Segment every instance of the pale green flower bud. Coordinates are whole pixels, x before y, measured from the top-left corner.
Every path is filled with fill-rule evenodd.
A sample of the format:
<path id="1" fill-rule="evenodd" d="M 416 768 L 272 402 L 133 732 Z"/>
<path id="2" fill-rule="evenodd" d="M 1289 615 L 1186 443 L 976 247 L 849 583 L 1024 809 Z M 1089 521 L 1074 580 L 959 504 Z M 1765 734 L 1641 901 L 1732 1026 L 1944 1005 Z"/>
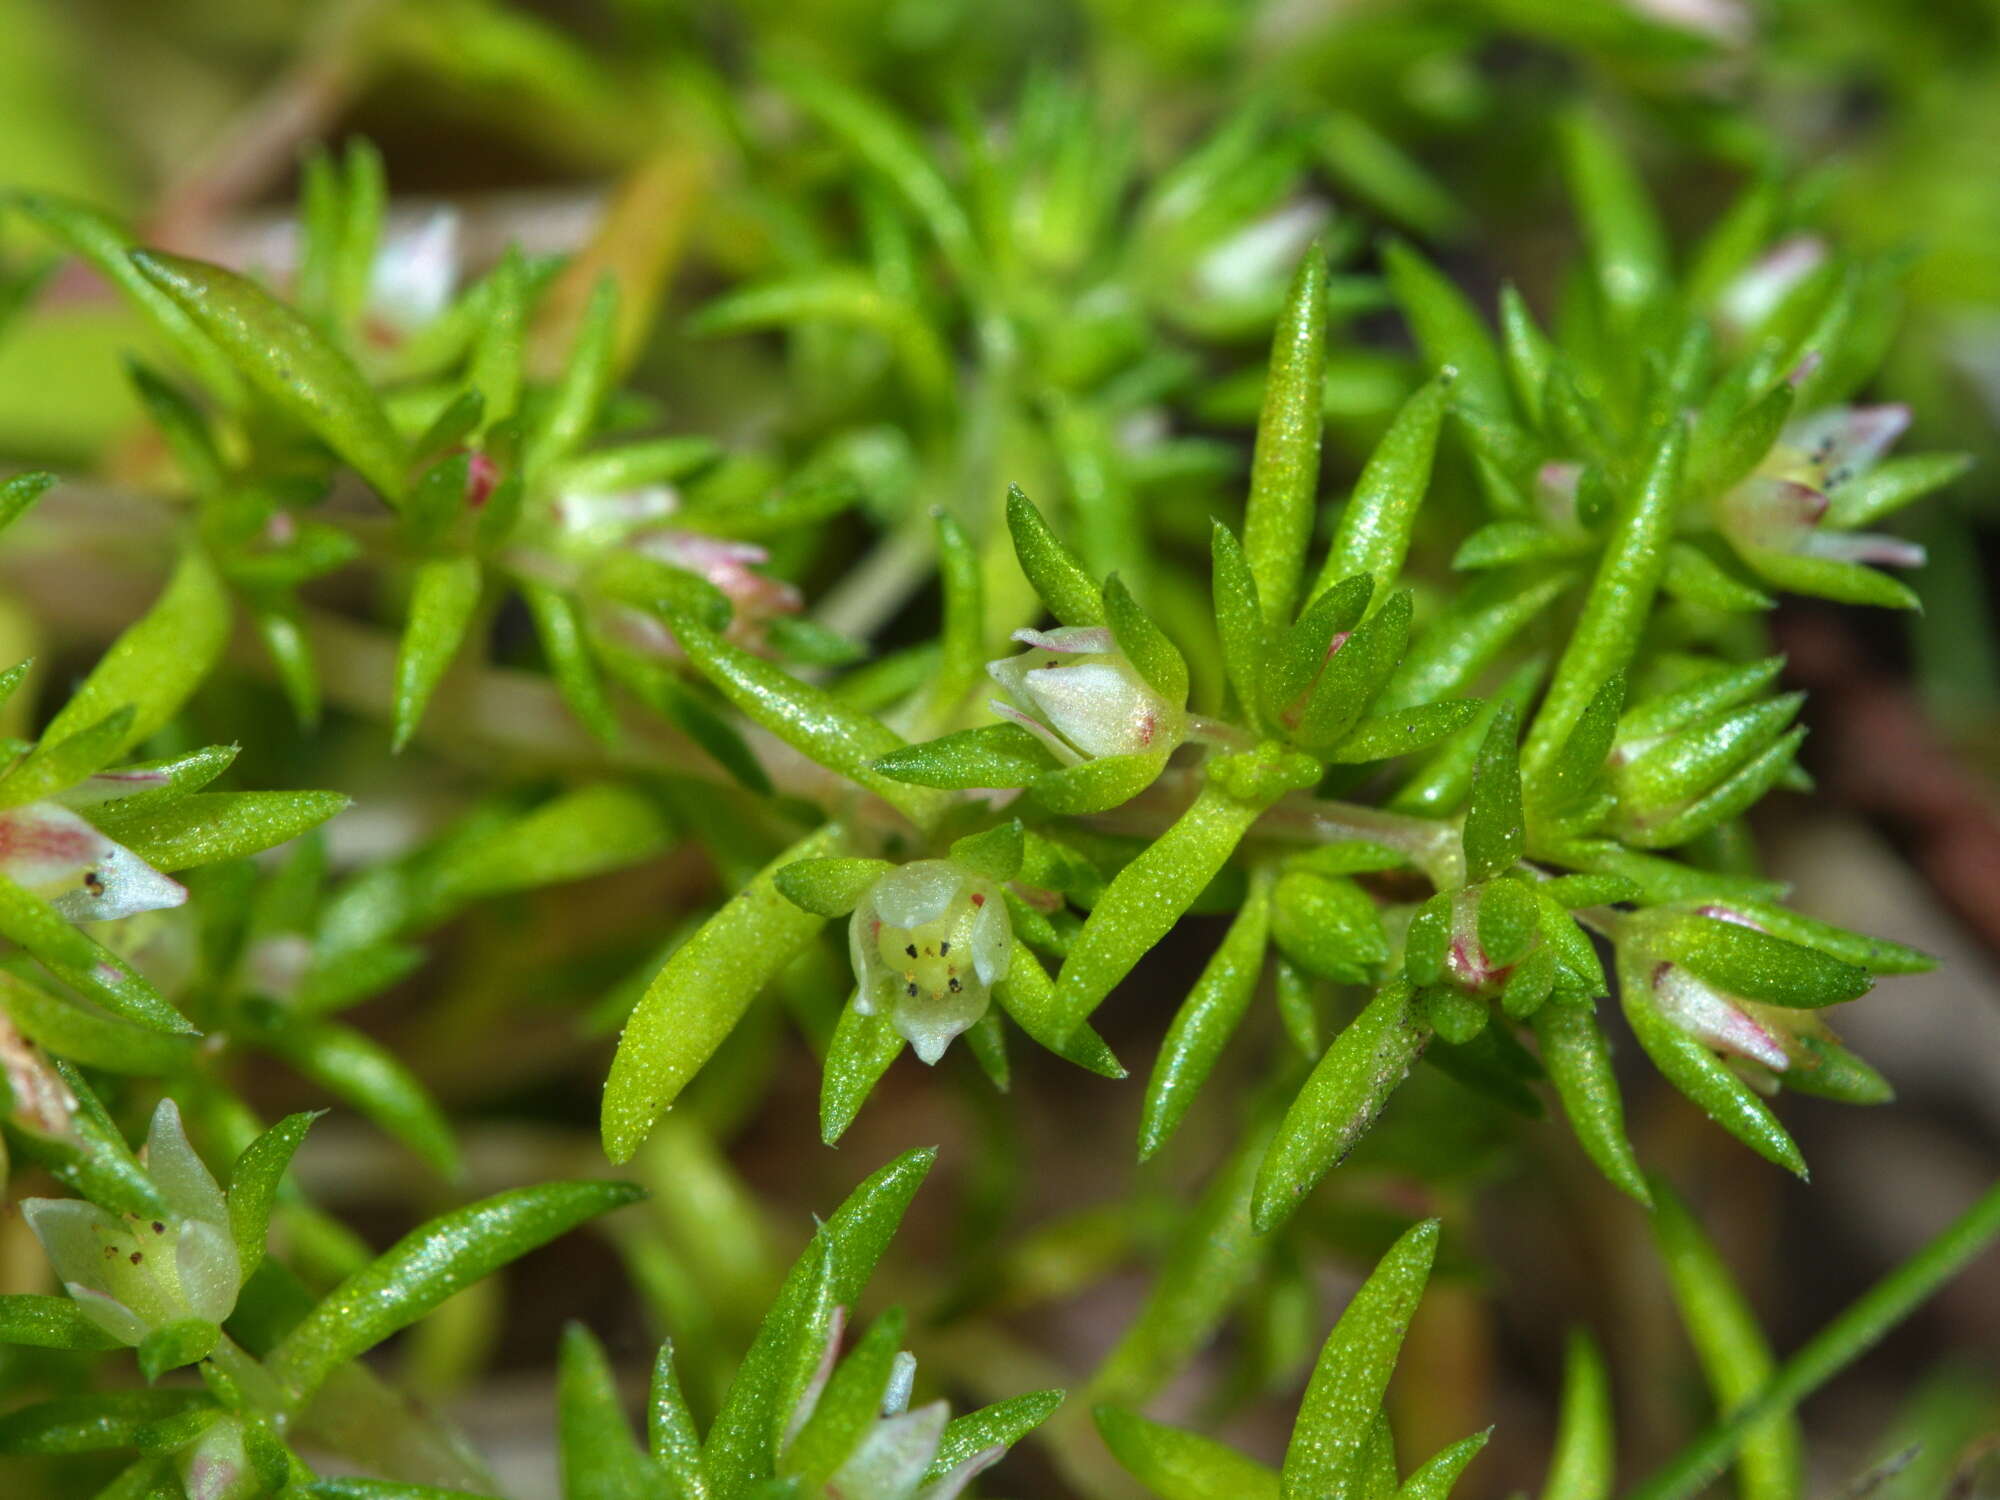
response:
<path id="1" fill-rule="evenodd" d="M 995 711 L 1033 732 L 1065 766 L 1112 756 L 1153 753 L 1163 755 L 1179 744 L 1185 732 L 1185 706 L 1170 703 L 1145 681 L 1116 641 L 1111 630 L 1103 627 L 1066 627 L 1051 631 L 1017 630 L 1012 638 L 1032 648 L 1017 656 L 989 663 L 988 672 L 1006 690 L 1010 702 L 993 702 Z"/>

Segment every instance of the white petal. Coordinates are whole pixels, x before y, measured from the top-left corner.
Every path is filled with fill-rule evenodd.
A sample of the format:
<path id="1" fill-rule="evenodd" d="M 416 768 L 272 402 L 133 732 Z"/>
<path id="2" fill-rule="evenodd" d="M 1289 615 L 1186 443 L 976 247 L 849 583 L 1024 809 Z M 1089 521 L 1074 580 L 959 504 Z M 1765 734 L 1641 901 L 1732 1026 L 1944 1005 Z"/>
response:
<path id="1" fill-rule="evenodd" d="M 438 208 L 414 225 L 392 226 L 371 269 L 368 300 L 372 311 L 396 328 L 413 330 L 432 321 L 448 304 L 459 273 L 459 215 L 450 208 Z"/>
<path id="2" fill-rule="evenodd" d="M 176 1248 L 176 1266 L 182 1296 L 190 1316 L 220 1325 L 234 1309 L 242 1277 L 236 1248 L 229 1231 L 203 1221 L 187 1220 L 179 1226 Z"/>
<path id="3" fill-rule="evenodd" d="M 1804 452 L 1823 476 L 1823 487 L 1832 488 L 1868 470 L 1908 427 L 1911 415 L 1908 407 L 1896 404 L 1837 407 L 1819 411 L 1791 426 L 1783 441 Z"/>
<path id="4" fill-rule="evenodd" d="M 1017 642 L 1057 654 L 1109 654 L 1117 651 L 1115 635 L 1108 627 L 1063 627 L 1046 632 L 1025 628 L 1015 630 L 1011 638 Z"/>
<path id="5" fill-rule="evenodd" d="M 997 1463 L 1007 1452 L 1006 1446 L 997 1444 L 973 1454 L 921 1491 L 916 1500 L 956 1500 L 973 1479 Z"/>
<path id="6" fill-rule="evenodd" d="M 83 884 L 55 898 L 51 904 L 64 916 L 76 922 L 118 919 L 148 911 L 174 908 L 185 904 L 190 894 L 185 886 L 154 869 L 129 850 L 106 838 L 93 867 L 83 875 Z"/>
<path id="7" fill-rule="evenodd" d="M 960 894 L 966 878 L 958 866 L 947 860 L 925 860 L 904 864 L 884 874 L 869 892 L 876 913 L 886 925 L 905 928 L 920 926 L 939 918 Z"/>
<path id="8" fill-rule="evenodd" d="M 892 1366 L 881 1409 L 884 1416 L 898 1415 L 907 1409 L 914 1382 L 916 1367 L 916 1357 L 907 1350 L 897 1351 L 892 1361 Z"/>
<path id="9" fill-rule="evenodd" d="M 1777 1037 L 1734 1004 L 1729 997 L 1705 983 L 1681 965 L 1666 965 L 1654 980 L 1655 999 L 1662 1013 L 1688 1034 L 1716 1050 L 1736 1054 L 1761 1063 L 1777 1072 L 1787 1070 L 1790 1060 Z"/>
<path id="10" fill-rule="evenodd" d="M 1166 707 L 1129 666 L 1110 660 L 1091 660 L 1070 666 L 1033 669 L 1024 676 L 1030 699 L 1051 728 L 1088 756 L 1100 757 L 1141 752 L 1153 746 Z"/>
<path id="11" fill-rule="evenodd" d="M 179 1218 L 201 1221 L 226 1230 L 230 1222 L 223 1192 L 188 1140 L 177 1105 L 172 1098 L 163 1098 L 154 1110 L 142 1156 L 149 1174 L 171 1211 Z"/>
<path id="12" fill-rule="evenodd" d="M 911 1500 L 935 1457 L 948 1415 L 948 1405 L 942 1401 L 876 1422 L 827 1486 L 831 1493 L 868 1500 Z"/>
<path id="13" fill-rule="evenodd" d="M 995 893 L 981 906 L 973 924 L 970 943 L 975 972 L 982 985 L 990 986 L 1005 979 L 1010 967 L 1012 942 L 1011 921 L 1003 900 Z"/>
<path id="14" fill-rule="evenodd" d="M 980 1019 L 988 1008 L 990 997 L 983 985 L 966 985 L 959 993 L 920 997 L 910 1000 L 898 994 L 891 1016 L 892 1024 L 926 1065 L 936 1065 L 952 1041 Z"/>
<path id="15" fill-rule="evenodd" d="M 107 1288 L 105 1244 L 125 1239 L 124 1226 L 118 1218 L 100 1207 L 79 1199 L 26 1198 L 20 1204 L 22 1215 L 60 1279 L 67 1284 L 102 1291 Z"/>

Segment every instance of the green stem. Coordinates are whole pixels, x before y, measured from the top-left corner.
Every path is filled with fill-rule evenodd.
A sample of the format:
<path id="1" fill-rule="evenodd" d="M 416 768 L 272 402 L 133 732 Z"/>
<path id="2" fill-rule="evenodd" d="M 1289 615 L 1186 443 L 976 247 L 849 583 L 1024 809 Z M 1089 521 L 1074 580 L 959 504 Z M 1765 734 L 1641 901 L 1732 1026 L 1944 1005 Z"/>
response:
<path id="1" fill-rule="evenodd" d="M 290 1414 L 284 1393 L 276 1380 L 262 1364 L 224 1333 L 208 1357 L 218 1370 L 229 1377 L 251 1402 L 281 1422 L 288 1420 Z"/>
<path id="2" fill-rule="evenodd" d="M 1787 1360 L 1757 1394 L 1683 1448 L 1671 1461 L 1628 1495 L 1627 1500 L 1691 1500 L 1717 1478 L 1761 1420 L 1794 1407 L 1876 1343 L 2000 1236 L 2000 1182 L 1996 1182 L 1968 1211 L 1901 1266 L 1882 1279 Z"/>

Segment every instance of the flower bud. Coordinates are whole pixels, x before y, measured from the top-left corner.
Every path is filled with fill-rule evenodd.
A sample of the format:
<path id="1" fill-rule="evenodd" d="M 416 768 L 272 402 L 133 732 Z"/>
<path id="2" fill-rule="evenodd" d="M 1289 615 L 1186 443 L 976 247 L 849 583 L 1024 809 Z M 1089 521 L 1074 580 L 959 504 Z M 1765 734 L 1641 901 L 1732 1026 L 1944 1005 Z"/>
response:
<path id="1" fill-rule="evenodd" d="M 1065 627 L 1051 631 L 1017 630 L 1012 638 L 1031 647 L 1021 655 L 989 663 L 988 672 L 1005 689 L 1010 702 L 993 701 L 994 711 L 1032 731 L 1065 766 L 1125 754 L 1164 754 L 1178 745 L 1185 731 L 1185 707 L 1170 703 L 1144 680 L 1106 627 Z"/>
<path id="2" fill-rule="evenodd" d="M 1654 964 L 1649 977 L 1654 1001 L 1661 1014 L 1684 1032 L 1717 1051 L 1751 1060 L 1782 1073 L 1791 1062 L 1778 1030 L 1753 1015 L 1751 1004 L 1730 996 L 1692 973 L 1683 965 L 1664 960 Z"/>
<path id="3" fill-rule="evenodd" d="M 1723 287 L 1717 299 L 1717 312 L 1723 326 L 1738 337 L 1754 333 L 1783 303 L 1792 291 L 1826 261 L 1829 249 L 1825 241 L 1815 236 L 1802 234 L 1785 239 L 1748 266 Z"/>
<path id="4" fill-rule="evenodd" d="M 371 267 L 367 296 L 372 331 L 382 343 L 394 344 L 436 319 L 451 302 L 461 269 L 459 216 L 453 209 L 439 208 L 408 224 L 391 224 Z"/>
<path id="5" fill-rule="evenodd" d="M 850 952 L 858 988 L 854 1005 L 863 1014 L 884 1014 L 927 1064 L 937 1062 L 952 1039 L 978 1021 L 987 1010 L 991 986 L 1007 975 L 1012 944 L 1011 924 L 998 886 L 947 858 L 902 864 L 881 876 L 855 906 L 850 925 Z"/>
<path id="6" fill-rule="evenodd" d="M 159 1219 L 114 1213 L 84 1200 L 29 1198 L 22 1202 L 22 1213 L 72 1298 L 92 1321 L 120 1341 L 137 1348 L 155 1330 L 192 1319 L 219 1325 L 233 1312 L 241 1282 L 241 1270 L 223 1193 L 186 1138 L 176 1104 L 165 1098 L 154 1113 L 143 1156 L 148 1171 L 167 1209 Z"/>

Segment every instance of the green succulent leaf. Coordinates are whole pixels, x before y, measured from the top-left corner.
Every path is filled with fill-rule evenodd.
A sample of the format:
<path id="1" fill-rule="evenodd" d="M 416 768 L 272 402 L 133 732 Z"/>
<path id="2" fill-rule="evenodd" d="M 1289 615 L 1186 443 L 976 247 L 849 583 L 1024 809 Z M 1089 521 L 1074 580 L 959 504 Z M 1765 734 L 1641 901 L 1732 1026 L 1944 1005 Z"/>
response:
<path id="1" fill-rule="evenodd" d="M 1266 1466 L 1205 1436 L 1149 1420 L 1117 1406 L 1100 1406 L 1093 1415 L 1099 1432 L 1118 1463 L 1162 1500 L 1279 1500 L 1279 1476 Z"/>
<path id="2" fill-rule="evenodd" d="M 1601 1354 L 1590 1336 L 1580 1329 L 1570 1332 L 1566 1353 L 1560 1411 L 1553 1452 L 1541 1500 L 1610 1500 L 1616 1480 L 1616 1445 L 1612 1386 Z M 1650 1193 L 1644 1193 L 1640 1200 L 1650 1204 Z"/>
<path id="3" fill-rule="evenodd" d="M 1242 546 L 1268 623 L 1276 628 L 1292 619 L 1314 522 L 1319 471 L 1326 334 L 1326 263 L 1322 250 L 1310 249 L 1294 275 L 1275 331 L 1253 458 Z"/>
<path id="4" fill-rule="evenodd" d="M 634 1184 L 609 1181 L 554 1181 L 506 1191 L 427 1221 L 331 1289 L 273 1349 L 265 1364 L 295 1405 L 308 1400 L 336 1370 L 481 1278 L 593 1218 L 636 1200 L 642 1194 Z"/>
<path id="5" fill-rule="evenodd" d="M 1404 1339 L 1424 1289 L 1437 1251 L 1439 1224 L 1428 1219 L 1407 1230 L 1387 1252 L 1351 1300 L 1320 1352 L 1297 1418 L 1281 1472 L 1281 1495 L 1288 1497 L 1344 1496 L 1355 1492 L 1358 1463 L 1376 1421 Z"/>
<path id="6" fill-rule="evenodd" d="M 1359 1015 L 1333 1040 L 1286 1111 L 1256 1176 L 1255 1222 L 1259 1233 L 1267 1233 L 1289 1218 L 1305 1194 L 1348 1153 L 1374 1121 L 1427 1042 L 1430 1028 L 1417 1016 L 1412 988 L 1399 978 L 1384 985 Z"/>
<path id="7" fill-rule="evenodd" d="M 1174 1132 L 1247 1010 L 1263 968 L 1270 925 L 1270 879 L 1261 876 L 1252 881 L 1247 899 L 1171 1022 L 1147 1086 L 1140 1127 L 1139 1154 L 1142 1161 L 1151 1157 Z"/>
<path id="8" fill-rule="evenodd" d="M 214 265 L 161 251 L 131 251 L 130 259 L 145 282 L 166 296 L 265 398 L 317 436 L 356 469 L 391 504 L 399 504 L 406 493 L 405 450 L 371 385 L 352 361 L 305 318 L 248 279 Z"/>
<path id="9" fill-rule="evenodd" d="M 797 861 L 833 855 L 847 844 L 846 830 L 831 823 L 781 853 L 674 953 L 648 986 L 627 1023 L 611 1066 L 602 1113 L 603 1144 L 614 1164 L 629 1160 L 659 1117 L 728 1036 L 756 996 L 820 931 L 826 919 L 792 904 L 776 886 L 777 873 Z"/>

